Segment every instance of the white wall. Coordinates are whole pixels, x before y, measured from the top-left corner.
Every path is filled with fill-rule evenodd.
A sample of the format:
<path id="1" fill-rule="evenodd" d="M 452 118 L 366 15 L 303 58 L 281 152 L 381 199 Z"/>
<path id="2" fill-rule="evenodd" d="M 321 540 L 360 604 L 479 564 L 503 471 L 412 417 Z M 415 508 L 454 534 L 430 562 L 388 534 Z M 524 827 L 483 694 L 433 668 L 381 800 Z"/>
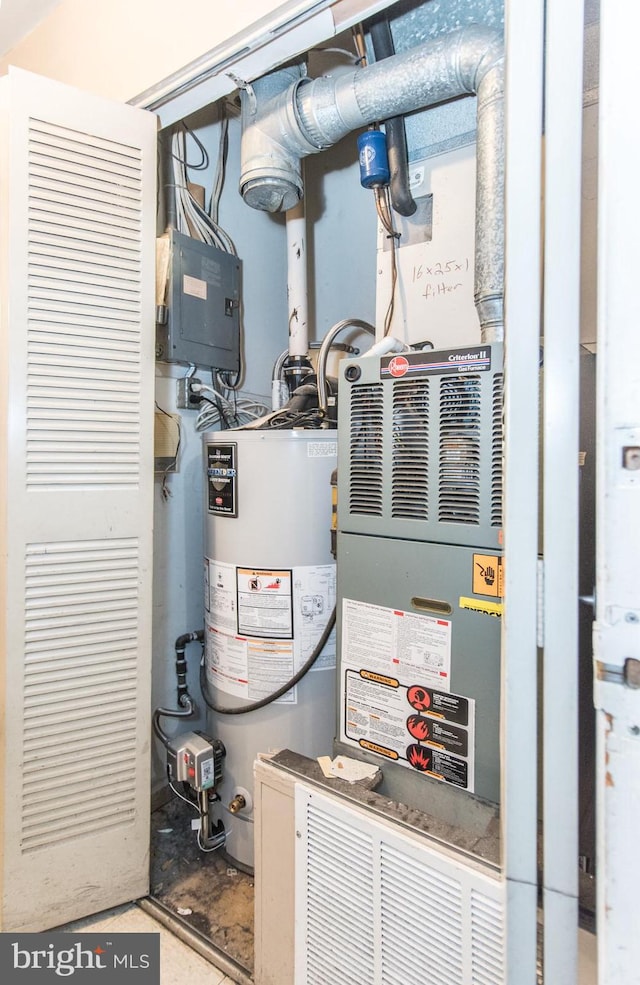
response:
<path id="1" fill-rule="evenodd" d="M 0 60 L 0 75 L 5 74 L 10 64 L 122 101 L 127 101 L 171 75 L 271 12 L 291 6 L 301 7 L 309 4 L 278 0 L 192 0 L 181 6 L 173 0 L 64 0 L 28 36 Z"/>

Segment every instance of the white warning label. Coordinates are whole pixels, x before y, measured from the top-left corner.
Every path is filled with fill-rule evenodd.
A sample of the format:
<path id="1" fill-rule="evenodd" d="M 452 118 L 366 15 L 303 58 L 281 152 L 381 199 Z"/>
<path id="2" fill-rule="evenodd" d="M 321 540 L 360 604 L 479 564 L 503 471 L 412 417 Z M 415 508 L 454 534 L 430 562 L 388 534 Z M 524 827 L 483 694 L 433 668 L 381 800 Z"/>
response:
<path id="1" fill-rule="evenodd" d="M 396 677 L 418 676 L 423 683 L 429 683 L 441 690 L 449 690 L 451 666 L 451 621 L 346 599 L 343 603 L 342 630 L 342 664 L 357 669 L 363 668 Z"/>
<path id="2" fill-rule="evenodd" d="M 206 618 L 206 671 L 210 685 L 228 694 L 254 701 L 267 696 L 291 679 L 310 657 L 324 630 L 335 605 L 336 590 L 335 565 L 299 566 L 292 569 L 259 569 L 237 566 L 206 559 L 208 578 L 208 612 Z M 318 671 L 336 667 L 335 629 L 330 636 L 313 668 Z M 294 688 L 279 700 L 291 703 L 298 699 Z"/>
<path id="3" fill-rule="evenodd" d="M 473 700 L 450 692 L 451 656 L 451 621 L 344 599 L 342 625 L 341 726 L 342 741 L 437 779 L 470 791 L 474 791 L 475 722 L 475 704 Z"/>

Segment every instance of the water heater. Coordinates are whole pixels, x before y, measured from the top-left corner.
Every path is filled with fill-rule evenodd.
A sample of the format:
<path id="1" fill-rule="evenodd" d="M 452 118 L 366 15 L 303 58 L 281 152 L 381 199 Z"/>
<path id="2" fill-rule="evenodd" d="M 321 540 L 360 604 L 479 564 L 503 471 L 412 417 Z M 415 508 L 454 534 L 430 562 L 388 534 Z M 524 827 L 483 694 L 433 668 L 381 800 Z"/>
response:
<path id="1" fill-rule="evenodd" d="M 288 694 L 258 710 L 236 713 L 273 693 L 296 673 L 313 651 L 334 609 L 336 596 L 335 563 L 330 551 L 331 501 L 330 477 L 337 464 L 336 432 L 296 430 L 229 430 L 204 434 L 204 464 L 206 472 L 205 533 L 205 659 L 208 693 L 212 703 L 228 713 L 209 712 L 208 729 L 226 745 L 225 778 L 217 789 L 221 799 L 212 809 L 214 820 L 222 820 L 227 833 L 226 850 L 235 859 L 250 866 L 253 861 L 253 765 L 257 754 L 289 747 L 311 757 L 330 753 L 334 734 L 335 639 L 333 633 L 312 670 Z"/>

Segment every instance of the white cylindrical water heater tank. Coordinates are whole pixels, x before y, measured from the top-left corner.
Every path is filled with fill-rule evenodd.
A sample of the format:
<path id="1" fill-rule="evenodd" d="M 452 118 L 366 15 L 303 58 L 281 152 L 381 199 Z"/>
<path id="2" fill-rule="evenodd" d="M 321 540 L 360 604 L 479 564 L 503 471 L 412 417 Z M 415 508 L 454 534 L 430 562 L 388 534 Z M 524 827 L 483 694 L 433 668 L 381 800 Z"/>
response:
<path id="1" fill-rule="evenodd" d="M 208 695 L 215 707 L 240 708 L 268 696 L 293 677 L 313 651 L 334 609 L 336 596 L 335 565 L 330 549 L 331 505 L 330 477 L 337 464 L 336 432 L 309 430 L 231 430 L 204 434 L 206 481 L 205 522 L 205 659 Z M 227 832 L 226 851 L 241 863 L 253 865 L 253 764 L 257 754 L 288 748 L 311 757 L 331 754 L 335 725 L 335 631 L 312 669 L 288 694 L 260 709 L 241 714 L 208 713 L 208 730 L 226 746 L 223 781 L 217 789 L 221 800 L 212 807 L 213 817 L 222 821 Z"/>

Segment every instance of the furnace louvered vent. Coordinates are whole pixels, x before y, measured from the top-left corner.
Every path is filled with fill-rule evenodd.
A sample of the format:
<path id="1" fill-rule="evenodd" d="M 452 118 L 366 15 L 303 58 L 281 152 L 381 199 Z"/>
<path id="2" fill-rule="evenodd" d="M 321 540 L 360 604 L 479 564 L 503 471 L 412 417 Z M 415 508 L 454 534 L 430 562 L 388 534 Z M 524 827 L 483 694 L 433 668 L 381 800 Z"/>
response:
<path id="1" fill-rule="evenodd" d="M 491 525 L 495 527 L 501 527 L 503 522 L 502 504 L 503 498 L 503 374 L 496 374 L 493 381 L 492 428 L 492 454 L 491 477 Z"/>
<path id="2" fill-rule="evenodd" d="M 478 524 L 480 520 L 480 457 L 481 379 L 476 375 L 443 378 L 440 384 L 439 497 L 439 521 L 465 524 Z"/>
<path id="3" fill-rule="evenodd" d="M 382 516 L 383 494 L 383 396 L 381 384 L 353 386 L 351 393 L 350 471 L 349 508 L 352 513 Z"/>
<path id="4" fill-rule="evenodd" d="M 429 395 L 424 380 L 402 380 L 394 382 L 393 397 L 392 454 L 392 496 L 391 509 L 392 517 L 411 518 L 424 520 L 428 519 L 428 489 Z"/>
<path id="5" fill-rule="evenodd" d="M 501 548 L 503 445 L 502 435 L 503 351 L 499 342 L 489 347 L 406 353 L 407 369 L 401 361 L 390 370 L 391 356 L 379 360 L 367 357 L 349 360 L 349 372 L 341 374 L 338 412 L 339 507 L 338 514 L 339 532 L 489 548 Z"/>

